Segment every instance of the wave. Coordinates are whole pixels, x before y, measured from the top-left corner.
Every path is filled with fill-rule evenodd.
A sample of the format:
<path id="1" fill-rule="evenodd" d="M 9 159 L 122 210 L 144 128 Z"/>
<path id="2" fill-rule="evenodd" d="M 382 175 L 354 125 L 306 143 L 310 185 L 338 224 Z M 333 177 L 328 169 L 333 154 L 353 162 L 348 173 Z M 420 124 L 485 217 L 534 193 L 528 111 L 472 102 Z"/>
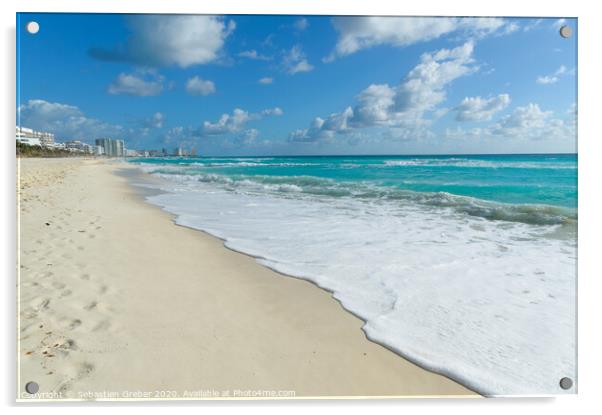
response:
<path id="1" fill-rule="evenodd" d="M 219 185 L 226 189 L 239 192 L 256 193 L 296 194 L 306 196 L 337 198 L 347 197 L 361 200 L 420 205 L 424 207 L 449 209 L 456 213 L 489 220 L 515 222 L 533 225 L 559 225 L 576 228 L 577 216 L 576 209 L 540 204 L 512 204 L 489 201 L 467 196 L 456 195 L 446 192 L 421 192 L 363 182 L 345 182 L 312 176 L 226 175 L 207 173 L 190 174 L 177 168 L 169 167 L 150 169 L 153 174 L 174 181 L 195 183 L 193 182 L 211 183 Z"/>

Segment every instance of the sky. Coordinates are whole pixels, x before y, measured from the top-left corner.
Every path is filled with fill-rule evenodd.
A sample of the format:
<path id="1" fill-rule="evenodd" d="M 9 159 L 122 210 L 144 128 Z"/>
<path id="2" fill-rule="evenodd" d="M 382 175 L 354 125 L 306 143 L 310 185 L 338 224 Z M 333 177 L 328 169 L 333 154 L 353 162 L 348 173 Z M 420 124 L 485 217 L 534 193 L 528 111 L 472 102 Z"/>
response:
<path id="1" fill-rule="evenodd" d="M 333 16 L 57 14 L 17 14 L 17 125 L 55 133 L 57 141 L 76 140 L 92 143 L 97 137 L 123 138 L 128 149 L 194 149 L 201 155 L 434 154 L 539 153 L 576 152 L 576 121 L 577 19 L 550 18 L 349 17 Z M 39 22 L 40 32 L 30 35 L 25 29 L 29 21 Z M 560 37 L 559 28 L 565 25 L 574 30 L 571 38 Z"/>

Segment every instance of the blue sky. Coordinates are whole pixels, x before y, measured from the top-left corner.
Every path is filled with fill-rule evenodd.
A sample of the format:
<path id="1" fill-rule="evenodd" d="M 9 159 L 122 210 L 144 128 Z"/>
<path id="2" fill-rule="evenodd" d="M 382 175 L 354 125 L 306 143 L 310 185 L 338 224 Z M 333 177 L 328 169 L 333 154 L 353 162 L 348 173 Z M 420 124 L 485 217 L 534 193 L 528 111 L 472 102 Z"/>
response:
<path id="1" fill-rule="evenodd" d="M 181 145 L 207 155 L 518 153 L 576 152 L 576 41 L 577 23 L 576 19 L 418 18 L 299 16 L 217 16 L 66 14 L 24 14 L 17 15 L 18 48 L 17 122 L 23 126 L 55 132 L 58 140 L 78 139 L 89 142 L 100 137 L 124 138 L 129 149 L 170 149 Z M 572 27 L 574 35 L 566 40 L 557 33 L 562 24 Z M 26 33 L 26 23 L 33 20 L 41 25 L 36 35 Z"/>

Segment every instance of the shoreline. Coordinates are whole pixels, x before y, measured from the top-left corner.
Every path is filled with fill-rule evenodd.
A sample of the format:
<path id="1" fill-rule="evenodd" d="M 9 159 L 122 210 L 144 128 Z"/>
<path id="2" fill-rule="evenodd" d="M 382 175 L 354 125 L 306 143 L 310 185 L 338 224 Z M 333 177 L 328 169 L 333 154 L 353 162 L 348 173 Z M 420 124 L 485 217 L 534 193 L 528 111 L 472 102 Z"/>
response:
<path id="1" fill-rule="evenodd" d="M 274 271 L 256 262 L 256 258 L 224 246 L 223 240 L 197 229 L 174 225 L 173 215 L 145 201 L 144 196 L 131 181 L 116 172 L 125 165 L 95 160 L 61 160 L 53 164 L 66 163 L 77 175 L 64 173 L 62 185 L 50 187 L 31 185 L 22 191 L 21 234 L 22 265 L 20 287 L 21 326 L 28 321 L 27 311 L 36 324 L 24 327 L 21 336 L 19 392 L 28 378 L 45 375 L 51 382 L 41 384 L 40 392 L 59 389 L 65 392 L 106 391 L 109 387 L 141 390 L 174 389 L 179 393 L 193 388 L 295 390 L 295 397 L 370 397 L 479 396 L 445 376 L 423 369 L 385 347 L 370 340 L 361 329 L 363 321 L 347 310 L 326 290 L 311 282 Z M 65 268 L 60 279 L 53 273 L 42 278 L 52 280 L 41 290 L 31 278 L 48 270 L 26 257 L 39 254 L 34 248 L 38 240 L 40 246 L 58 241 L 66 246 L 47 250 L 47 254 L 58 254 L 54 269 Z M 40 347 L 27 356 L 32 343 L 43 340 L 47 328 L 64 339 L 54 357 L 61 359 L 61 365 L 53 365 Z M 44 238 L 35 219 L 42 219 L 41 213 L 69 213 L 73 223 L 64 220 L 50 238 Z M 86 281 L 99 282 L 103 298 L 90 300 Z M 50 161 L 19 161 L 27 165 L 21 171 L 22 177 Z M 99 253 L 115 255 L 117 264 L 106 264 L 89 251 L 100 247 Z M 80 215 L 102 225 L 100 229 L 78 229 Z M 79 213 L 64 209 L 72 201 L 79 198 Z M 92 269 L 87 280 L 82 280 L 82 265 Z M 61 260 L 75 262 L 76 267 L 63 267 Z M 95 235 L 84 243 L 74 237 Z M 71 318 L 96 312 L 88 325 L 88 317 Z M 80 256 L 73 256 L 71 239 Z M 206 380 L 198 379 L 199 373 L 208 373 Z M 43 375 L 38 366 L 44 364 L 47 374 Z M 45 331 L 37 330 L 41 320 Z M 40 229 L 53 228 L 54 222 Z M 99 341 L 102 347 L 90 347 Z M 73 310 L 73 303 L 83 307 Z"/>

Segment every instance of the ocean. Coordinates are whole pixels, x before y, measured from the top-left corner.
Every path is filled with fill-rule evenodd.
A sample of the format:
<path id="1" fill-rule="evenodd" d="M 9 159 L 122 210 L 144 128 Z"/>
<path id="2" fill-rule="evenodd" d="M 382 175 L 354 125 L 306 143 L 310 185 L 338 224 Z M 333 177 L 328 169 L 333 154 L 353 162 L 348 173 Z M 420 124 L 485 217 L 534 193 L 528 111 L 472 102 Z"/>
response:
<path id="1" fill-rule="evenodd" d="M 559 387 L 561 377 L 576 378 L 577 155 L 549 154 L 545 155 L 239 157 L 143 158 L 130 161 L 160 179 L 162 193 L 146 199 L 175 215 L 178 224 L 204 231 L 223 239 L 227 247 L 254 256 L 262 264 L 286 275 L 309 280 L 329 291 L 348 310 L 366 322 L 363 329 L 367 337 L 419 365 L 449 377 L 487 396 L 571 394 Z"/>

